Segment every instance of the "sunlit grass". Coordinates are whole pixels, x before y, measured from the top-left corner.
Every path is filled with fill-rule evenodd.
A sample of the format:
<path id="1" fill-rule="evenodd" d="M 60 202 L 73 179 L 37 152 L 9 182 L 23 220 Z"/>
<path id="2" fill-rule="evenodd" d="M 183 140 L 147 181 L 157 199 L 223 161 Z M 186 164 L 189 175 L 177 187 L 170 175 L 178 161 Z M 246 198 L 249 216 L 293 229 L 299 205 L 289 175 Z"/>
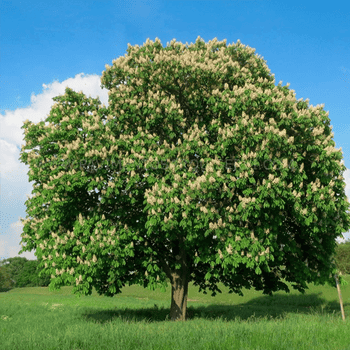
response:
<path id="1" fill-rule="evenodd" d="M 223 293 L 213 297 L 198 293 L 198 289 L 190 284 L 188 299 L 189 320 L 185 322 L 173 322 L 168 320 L 170 304 L 170 285 L 164 294 L 160 290 L 150 291 L 138 286 L 125 287 L 122 293 L 112 298 L 100 296 L 94 291 L 92 295 L 79 298 L 71 293 L 73 287 L 63 287 L 60 291 L 49 292 L 48 288 L 29 288 L 15 289 L 5 293 L 0 293 L 0 350 L 21 349 L 135 349 L 300 349 L 350 349 L 350 325 L 348 319 L 344 322 L 341 318 L 337 289 L 329 286 L 315 286 L 311 284 L 304 295 L 292 289 L 290 295 L 280 291 L 271 298 L 253 290 L 244 290 L 244 296 L 229 294 L 227 289 L 220 286 Z M 346 317 L 350 318 L 350 284 L 341 288 Z M 344 278 L 350 282 L 349 275 Z"/>

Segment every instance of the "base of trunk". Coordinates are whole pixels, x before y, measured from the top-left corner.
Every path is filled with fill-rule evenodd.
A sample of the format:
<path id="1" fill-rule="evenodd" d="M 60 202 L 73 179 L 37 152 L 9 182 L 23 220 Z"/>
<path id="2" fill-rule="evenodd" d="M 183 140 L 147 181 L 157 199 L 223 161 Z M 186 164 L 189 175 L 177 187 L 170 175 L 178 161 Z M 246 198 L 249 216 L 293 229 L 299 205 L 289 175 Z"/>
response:
<path id="1" fill-rule="evenodd" d="M 172 295 L 171 299 L 170 318 L 173 321 L 185 321 L 186 319 L 187 304 L 188 284 L 188 280 L 185 276 L 181 276 L 176 273 L 172 273 Z"/>

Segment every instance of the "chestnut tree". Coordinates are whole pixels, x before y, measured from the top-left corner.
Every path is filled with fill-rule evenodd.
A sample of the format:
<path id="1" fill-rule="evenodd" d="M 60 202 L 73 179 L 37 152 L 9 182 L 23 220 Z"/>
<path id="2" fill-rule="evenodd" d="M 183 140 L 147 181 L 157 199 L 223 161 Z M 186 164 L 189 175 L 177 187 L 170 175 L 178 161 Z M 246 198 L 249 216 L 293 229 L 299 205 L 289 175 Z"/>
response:
<path id="1" fill-rule="evenodd" d="M 42 274 L 51 275 L 50 290 L 74 284 L 73 293 L 91 295 L 93 286 L 100 295 L 112 296 L 121 292 L 125 284 L 140 284 L 150 289 L 171 285 L 170 319 L 186 320 L 188 285 L 191 281 L 201 291 L 221 292 L 217 283 L 222 283 L 232 292 L 242 295 L 242 288 L 254 288 L 268 294 L 280 290 L 289 291 L 286 282 L 291 282 L 294 289 L 304 292 L 309 282 L 334 284 L 336 238 L 350 228 L 349 204 L 344 189 L 342 151 L 336 149 L 329 117 L 322 106 L 309 106 L 308 100 L 296 100 L 294 91 L 275 81 L 263 58 L 255 54 L 255 50 L 239 43 L 228 45 L 215 39 L 206 43 L 198 37 L 195 44 L 185 45 L 174 40 L 164 48 L 158 38 L 154 42 L 149 40 L 141 47 L 128 45 L 127 54 L 114 60 L 112 66 L 107 65 L 101 79 L 102 87 L 109 90 L 108 108 L 95 99 L 67 88 L 64 95 L 57 97 L 46 120 L 38 123 L 24 122 L 25 140 L 20 156 L 21 161 L 30 166 L 29 181 L 34 181 L 33 196 L 26 201 L 27 217 L 23 219 L 22 252 L 35 249 Z"/>

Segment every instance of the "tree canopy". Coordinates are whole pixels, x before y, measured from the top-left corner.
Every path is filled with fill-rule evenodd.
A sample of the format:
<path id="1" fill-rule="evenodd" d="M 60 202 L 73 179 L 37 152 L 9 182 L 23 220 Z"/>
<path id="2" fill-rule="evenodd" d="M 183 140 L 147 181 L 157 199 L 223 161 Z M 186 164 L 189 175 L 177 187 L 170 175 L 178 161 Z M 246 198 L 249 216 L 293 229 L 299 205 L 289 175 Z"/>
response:
<path id="1" fill-rule="evenodd" d="M 21 274 L 21 272 L 28 261 L 27 258 L 23 257 L 13 257 L 0 261 L 0 267 L 2 267 L 4 272 L 6 270 L 7 273 L 10 278 L 9 280 L 11 281 L 11 286 L 15 286 L 17 283 L 18 279 Z"/>
<path id="2" fill-rule="evenodd" d="M 109 90 L 108 106 L 101 105 L 101 101 L 66 88 L 64 95 L 56 97 L 47 119 L 36 124 L 26 120 L 23 125 L 26 144 L 22 147 L 20 160 L 30 166 L 29 181 L 35 181 L 33 196 L 26 201 L 27 217 L 23 220 L 22 252 L 35 249 L 43 273 L 51 275 L 51 290 L 74 283 L 73 293 L 90 295 L 93 287 L 101 294 L 112 296 L 120 292 L 126 284 L 140 284 L 151 289 L 158 287 L 165 288 L 169 280 L 172 288 L 170 315 L 172 320 L 186 320 L 188 282 L 192 282 L 201 291 L 221 292 L 217 286 L 220 281 L 232 292 L 242 294 L 242 288 L 254 288 L 268 294 L 280 290 L 290 291 L 285 281 L 292 282 L 292 287 L 304 293 L 308 282 L 334 284 L 332 276 L 336 269 L 333 259 L 337 237 L 350 228 L 349 204 L 344 191 L 342 151 L 336 149 L 329 117 L 322 105 L 312 106 L 302 99 L 296 100 L 294 90 L 276 83 L 263 58 L 255 54 L 255 50 L 238 42 L 227 46 L 225 41 L 212 40 L 207 44 L 198 37 L 195 44 L 184 45 L 173 40 L 164 49 L 157 37 L 155 42 L 147 40 L 142 47 L 128 45 L 127 54 L 114 60 L 102 74 L 101 86 Z"/>
<path id="3" fill-rule="evenodd" d="M 0 289 L 6 289 L 27 287 L 44 286 L 48 286 L 50 282 L 50 276 L 46 275 L 39 279 L 38 273 L 39 273 L 38 269 L 39 261 L 37 260 L 28 260 L 24 257 L 13 257 L 0 261 Z"/>

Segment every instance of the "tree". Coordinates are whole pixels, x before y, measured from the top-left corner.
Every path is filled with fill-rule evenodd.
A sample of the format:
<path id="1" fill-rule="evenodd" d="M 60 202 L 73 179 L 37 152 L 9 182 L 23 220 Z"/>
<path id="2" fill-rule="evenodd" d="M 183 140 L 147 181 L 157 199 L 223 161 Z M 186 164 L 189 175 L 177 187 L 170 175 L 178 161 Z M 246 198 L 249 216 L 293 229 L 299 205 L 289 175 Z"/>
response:
<path id="1" fill-rule="evenodd" d="M 207 44 L 198 38 L 195 44 L 186 46 L 173 40 L 165 49 L 157 38 L 155 42 L 147 40 L 144 46 L 128 47 L 127 54 L 113 61 L 113 66 L 107 65 L 101 79 L 102 87 L 109 90 L 109 107 L 102 105 L 99 99 L 89 98 L 68 88 L 63 96 L 58 96 L 46 120 L 38 123 L 24 122 L 25 142 L 20 157 L 21 161 L 30 166 L 29 181 L 35 181 L 33 196 L 26 201 L 28 216 L 23 221 L 22 252 L 35 249 L 43 273 L 51 276 L 50 290 L 74 283 L 73 293 L 91 295 L 93 286 L 100 295 L 112 296 L 120 292 L 126 284 L 140 284 L 150 289 L 167 287 L 167 278 L 171 284 L 170 319 L 186 320 L 188 283 L 192 282 L 201 291 L 221 292 L 217 285 L 220 281 L 232 292 L 242 295 L 242 288 L 254 288 L 268 294 L 280 290 L 289 291 L 286 281 L 291 282 L 294 289 L 304 293 L 309 282 L 335 284 L 332 274 L 337 270 L 333 258 L 337 237 L 350 228 L 349 203 L 345 195 L 341 149 L 336 151 L 328 115 L 321 106 L 308 106 L 308 100 L 296 100 L 294 91 L 280 84 L 276 86 L 265 61 L 239 42 L 229 46 L 215 39 Z"/>
<path id="2" fill-rule="evenodd" d="M 30 287 L 37 287 L 48 286 L 50 282 L 50 277 L 48 276 L 39 277 L 39 272 L 41 271 L 38 271 L 39 261 L 35 260 L 28 260 L 23 267 L 19 274 L 17 279 L 16 286 L 17 288 Z"/>
<path id="3" fill-rule="evenodd" d="M 336 263 L 339 270 L 344 274 L 350 274 L 350 239 L 345 242 L 337 244 L 335 252 L 336 252 L 335 257 Z"/>
<path id="4" fill-rule="evenodd" d="M 39 277 L 40 270 L 38 268 L 39 264 L 39 260 L 28 260 L 23 257 L 15 257 L 13 258 L 6 259 L 0 262 L 0 289 L 20 288 L 25 287 L 48 286 L 50 282 L 50 277 L 46 275 Z"/>
<path id="5" fill-rule="evenodd" d="M 5 291 L 6 291 L 9 289 L 14 288 L 14 283 L 9 274 L 5 266 L 0 266 L 0 292 Z"/>
<path id="6" fill-rule="evenodd" d="M 23 268 L 28 261 L 25 257 L 12 257 L 14 258 L 9 258 L 2 261 L 1 264 L 10 276 L 10 279 L 13 283 L 13 287 L 16 287 L 17 281 L 20 275 Z"/>

